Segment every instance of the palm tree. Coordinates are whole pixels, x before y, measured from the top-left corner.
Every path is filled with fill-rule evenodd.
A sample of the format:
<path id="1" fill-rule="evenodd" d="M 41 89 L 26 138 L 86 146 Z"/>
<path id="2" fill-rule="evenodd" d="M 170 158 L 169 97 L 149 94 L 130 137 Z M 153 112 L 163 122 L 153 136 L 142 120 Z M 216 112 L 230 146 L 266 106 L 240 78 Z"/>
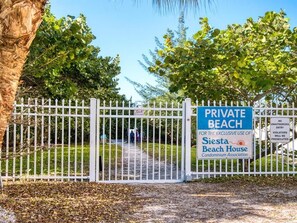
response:
<path id="1" fill-rule="evenodd" d="M 2 147 L 3 137 L 12 111 L 18 84 L 24 63 L 29 52 L 29 48 L 36 34 L 38 27 L 42 21 L 42 17 L 47 0 L 1 0 L 0 3 L 0 148 Z M 152 4 L 165 12 L 174 10 L 179 8 L 184 10 L 188 8 L 198 9 L 200 5 L 204 2 L 210 3 L 211 0 L 152 0 Z"/>

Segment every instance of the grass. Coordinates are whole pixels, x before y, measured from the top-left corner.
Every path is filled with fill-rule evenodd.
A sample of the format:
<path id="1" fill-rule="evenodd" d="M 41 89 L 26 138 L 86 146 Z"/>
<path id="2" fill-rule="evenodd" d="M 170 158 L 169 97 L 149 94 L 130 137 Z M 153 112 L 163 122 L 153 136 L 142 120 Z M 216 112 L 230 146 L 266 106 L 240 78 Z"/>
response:
<path id="1" fill-rule="evenodd" d="M 89 169 L 90 149 L 89 145 L 81 146 L 75 146 L 73 145 L 69 146 L 65 145 L 64 147 L 60 146 L 55 147 L 51 147 L 48 149 L 41 150 L 34 152 L 34 148 L 32 148 L 30 153 L 17 154 L 19 155 L 13 157 L 11 152 L 7 159 L 3 159 L 1 162 L 1 171 L 3 175 L 12 176 L 12 175 L 25 177 L 31 175 L 56 175 L 60 176 L 87 175 L 89 174 Z M 108 165 L 109 161 L 115 163 L 116 152 L 117 150 L 117 157 L 121 157 L 121 147 L 111 144 L 106 143 L 104 146 L 104 154 L 103 151 L 103 144 L 100 144 L 99 150 L 102 162 L 104 165 Z"/>
<path id="2" fill-rule="evenodd" d="M 293 171 L 293 165 L 290 164 L 290 160 L 287 159 L 287 157 L 282 157 L 282 155 L 268 155 L 266 159 L 263 157 L 260 159 L 259 159 L 252 163 L 251 168 L 252 171 L 268 171 L 272 172 L 289 171 Z M 282 159 L 284 164 L 282 166 Z"/>

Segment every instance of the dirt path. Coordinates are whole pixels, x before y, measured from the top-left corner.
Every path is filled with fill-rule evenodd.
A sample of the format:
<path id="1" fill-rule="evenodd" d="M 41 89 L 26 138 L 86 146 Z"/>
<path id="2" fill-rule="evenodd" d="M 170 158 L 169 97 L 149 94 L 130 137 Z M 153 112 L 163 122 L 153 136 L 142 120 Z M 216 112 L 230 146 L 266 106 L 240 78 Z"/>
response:
<path id="1" fill-rule="evenodd" d="M 296 209 L 297 201 L 297 186 L 284 188 L 278 186 L 273 188 L 270 186 L 262 186 L 250 184 L 246 185 L 239 183 L 216 184 L 194 183 L 182 184 L 169 184 L 145 186 L 138 186 L 136 189 L 136 196 L 145 200 L 142 208 L 137 210 L 132 217 L 138 222 L 248 222 L 252 223 L 257 222 L 297 222 L 297 213 Z"/>
<path id="2" fill-rule="evenodd" d="M 176 164 L 172 162 L 159 159 L 159 157 L 154 157 L 154 158 L 150 156 L 144 151 L 135 144 L 127 144 L 126 142 L 123 146 L 123 159 L 124 175 L 125 177 L 130 176 L 128 178 L 138 180 L 140 179 L 145 180 L 177 180 L 181 178 L 181 172 L 177 170 Z"/>

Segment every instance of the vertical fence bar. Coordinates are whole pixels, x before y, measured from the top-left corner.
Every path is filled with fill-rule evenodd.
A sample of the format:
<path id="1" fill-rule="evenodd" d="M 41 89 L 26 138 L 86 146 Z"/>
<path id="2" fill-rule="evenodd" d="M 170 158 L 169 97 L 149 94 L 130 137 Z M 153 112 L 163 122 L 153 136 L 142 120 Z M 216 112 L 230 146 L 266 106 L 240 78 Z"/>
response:
<path id="1" fill-rule="evenodd" d="M 37 172 L 36 174 L 37 164 L 37 121 L 38 105 L 37 99 L 35 97 L 34 110 L 34 114 L 35 112 L 34 117 L 34 181 L 36 180 L 36 176 Z"/>
<path id="2" fill-rule="evenodd" d="M 6 132 L 6 147 L 5 162 L 5 171 L 6 181 L 8 180 L 9 172 L 9 157 L 10 159 L 9 154 L 9 142 L 10 130 L 10 126 L 8 125 Z"/>
<path id="3" fill-rule="evenodd" d="M 96 99 L 92 98 L 90 100 L 90 146 L 89 169 L 89 178 L 90 182 L 95 182 L 96 180 Z"/>
<path id="4" fill-rule="evenodd" d="M 108 160 L 109 164 L 108 165 L 108 179 L 110 182 L 111 178 L 111 161 L 112 163 L 111 154 L 112 156 L 111 149 L 111 130 L 112 126 L 111 128 L 112 121 L 111 123 L 112 115 L 112 105 L 110 100 L 109 105 L 109 117 L 110 115 L 109 120 L 109 145 L 108 150 L 109 152 L 108 157 L 109 155 Z"/>
<path id="5" fill-rule="evenodd" d="M 217 173 L 215 172 L 217 172 L 216 162 L 216 159 L 214 159 L 213 162 L 213 172 Z M 219 102 L 219 106 L 222 106 L 222 102 L 220 100 Z M 213 104 L 213 106 L 216 106 L 216 101 L 214 101 Z M 216 178 L 216 173 L 215 175 L 214 173 L 214 178 Z M 208 165 L 209 167 L 210 168 L 210 162 Z M 210 169 L 209 170 L 208 168 L 208 172 L 210 172 Z M 227 172 L 227 168 L 225 171 Z M 221 159 L 220 160 L 221 162 Z"/>
<path id="6" fill-rule="evenodd" d="M 78 146 L 77 140 L 78 134 L 78 102 L 79 101 L 75 100 L 75 131 L 74 136 L 75 134 L 74 145 L 75 143 L 74 148 L 74 177 L 75 177 L 74 181 L 77 181 L 77 169 L 78 161 L 77 163 L 78 159 L 78 150 L 77 146 Z"/>
<path id="7" fill-rule="evenodd" d="M 27 174 L 29 177 L 30 173 L 30 143 L 31 145 L 30 140 L 31 142 L 30 137 L 30 127 L 31 123 L 30 114 L 30 97 L 28 100 L 28 108 L 27 113 L 28 119 L 27 134 L 27 143 L 26 141 L 27 149 Z"/>
<path id="8" fill-rule="evenodd" d="M 271 167 L 271 176 L 273 172 L 274 171 L 273 168 L 273 154 L 274 156 L 273 151 L 273 144 L 270 139 L 270 145 L 271 155 L 271 159 L 270 163 Z M 270 102 L 270 120 L 271 122 L 271 117 L 273 113 L 272 106 L 272 102 Z M 267 109 L 268 111 L 268 107 L 267 105 Z M 268 134 L 268 129 L 267 132 Z"/>
<path id="9" fill-rule="evenodd" d="M 179 131 L 180 115 L 180 110 L 179 112 L 180 107 L 180 103 L 178 101 L 177 106 L 178 111 L 177 114 L 177 123 L 176 127 L 177 125 L 176 140 L 176 179 L 179 179 L 179 161 L 180 163 L 179 154 Z"/>
<path id="10" fill-rule="evenodd" d="M 204 169 L 205 164 L 204 159 L 203 159 L 201 163 L 201 168 L 202 176 L 203 180 L 205 176 Z M 220 164 L 220 176 L 223 176 L 221 175 L 222 171 L 222 164 Z M 204 106 L 205 105 L 204 100 L 203 101 L 202 99 L 201 106 Z M 196 153 L 196 157 L 199 157 L 197 155 Z M 197 119 L 196 121 L 198 121 Z M 198 116 L 197 117 L 198 119 Z M 198 138 L 197 139 L 198 141 Z"/>
<path id="11" fill-rule="evenodd" d="M 134 180 L 136 180 L 136 165 L 137 149 L 137 127 L 136 122 L 137 124 L 137 118 L 135 116 L 135 109 L 134 111 L 134 144 L 133 142 L 134 150 L 134 163 L 133 161 L 134 171 L 133 169 Z"/>
<path id="12" fill-rule="evenodd" d="M 278 164 L 279 160 L 279 156 L 278 143 L 274 143 L 276 147 L 276 167 L 277 177 L 279 174 L 279 165 Z M 278 104 L 276 104 L 275 109 L 275 116 L 278 116 Z"/>
<path id="13" fill-rule="evenodd" d="M 127 154 L 128 152 L 128 157 L 127 166 L 128 164 L 127 171 L 127 175 L 129 181 L 130 178 L 130 153 L 131 141 L 129 133 L 130 135 L 131 122 L 130 124 L 131 118 L 131 103 L 129 100 L 128 107 L 128 132 L 127 130 L 128 136 L 128 149 Z"/>
<path id="14" fill-rule="evenodd" d="M 65 101 L 63 98 L 62 103 L 62 116 L 61 137 L 61 180 L 64 181 L 64 143 L 65 131 L 64 127 L 65 129 L 65 110 L 64 112 L 65 106 Z"/>
<path id="15" fill-rule="evenodd" d="M 228 159 L 225 159 L 225 176 L 228 177 L 228 173 L 227 175 L 228 169 Z M 244 173 L 244 160 L 242 160 L 243 169 L 242 167 Z M 234 106 L 233 101 L 231 101 L 230 106 Z M 227 106 L 227 101 L 225 101 L 225 106 Z M 231 161 L 232 163 L 232 160 Z"/>
<path id="16" fill-rule="evenodd" d="M 126 150 L 126 149 L 124 146 L 125 133 L 124 135 L 125 130 L 124 126 L 125 118 L 124 120 L 125 112 L 124 107 L 125 103 L 126 102 L 122 101 L 122 111 L 121 109 L 122 115 L 122 143 L 121 141 L 122 150 L 121 157 L 122 155 L 121 160 L 121 180 L 125 179 L 123 178 L 124 174 L 124 150 Z"/>
<path id="17" fill-rule="evenodd" d="M 20 109 L 21 114 L 20 121 L 21 121 L 20 130 L 20 178 L 22 178 L 23 172 L 23 155 L 24 143 L 23 139 L 24 129 L 24 100 L 22 97 L 21 102 L 21 111 Z M 0 156 L 1 158 L 3 157 L 1 156 Z M 1 166 L 1 161 L 0 164 Z"/>
<path id="18" fill-rule="evenodd" d="M 159 138 L 158 142 L 159 140 L 158 153 L 159 153 L 158 158 L 158 178 L 160 181 L 161 177 L 161 152 L 162 154 L 161 149 L 161 142 L 162 138 L 161 140 L 162 122 L 161 117 L 159 119 Z M 162 104 L 163 103 L 159 102 L 159 110 L 160 114 L 159 115 L 161 116 Z M 164 131 L 166 131 L 165 128 Z"/>
<path id="19" fill-rule="evenodd" d="M 268 134 L 267 115 L 266 103 L 264 103 L 264 121 L 265 137 L 265 141 L 264 139 L 265 147 L 265 174 L 266 172 L 265 176 L 267 176 L 268 168 L 268 157 L 267 153 L 268 147 L 267 145 L 268 141 L 267 143 Z M 270 154 L 272 160 L 272 156 L 271 155 L 273 154 Z"/>
<path id="20" fill-rule="evenodd" d="M 45 137 L 44 130 L 44 115 L 45 117 L 44 112 L 44 98 L 42 98 L 41 101 L 41 150 L 40 171 L 41 176 L 43 179 L 44 172 L 43 167 L 44 169 L 44 147 L 45 149 L 44 140 L 44 135 Z"/>
<path id="21" fill-rule="evenodd" d="M 15 115 L 16 111 L 16 102 L 14 102 L 14 107 L 13 124 L 13 152 L 12 156 L 13 160 L 13 169 L 12 167 L 13 175 L 12 173 L 13 177 L 13 181 L 15 181 L 16 173 L 16 155 L 17 157 L 16 148 L 16 138 L 17 134 L 16 133 L 16 113 Z"/>
<path id="22" fill-rule="evenodd" d="M 153 159 L 152 166 L 152 180 L 156 179 L 155 178 L 155 147 L 156 139 L 155 141 L 156 137 L 155 139 L 156 135 L 155 132 L 156 124 L 155 126 L 156 118 L 156 103 L 154 100 L 153 107 L 153 147 L 152 151 L 153 149 L 152 158 Z"/>
<path id="23" fill-rule="evenodd" d="M 248 159 L 248 172 L 249 172 L 248 176 L 250 176 L 251 170 L 251 159 Z M 249 108 L 250 106 L 250 102 L 249 101 L 247 105 L 248 105 Z M 237 159 L 237 164 L 239 161 L 239 159 Z M 254 115 L 252 119 L 255 119 Z M 255 129 L 254 125 L 252 128 Z M 254 136 L 253 139 L 254 141 Z M 237 172 L 239 172 L 238 170 Z M 253 120 L 252 121 L 253 123 Z"/>
<path id="24" fill-rule="evenodd" d="M 51 166 L 50 164 L 51 160 L 50 158 L 51 154 L 50 149 L 51 151 L 51 99 L 49 99 L 48 104 L 48 149 L 47 147 L 48 151 L 48 167 L 47 165 L 48 172 L 47 170 L 48 174 L 48 180 L 50 180 L 51 169 L 50 171 Z"/>
<path id="25" fill-rule="evenodd" d="M 207 162 L 208 162 L 207 169 L 208 174 L 208 178 L 210 178 L 211 169 L 210 168 L 211 164 L 210 166 L 210 159 L 208 159 Z M 209 99 L 207 102 L 208 107 L 209 106 L 211 106 L 210 103 Z M 214 177 L 216 177 L 216 174 L 214 174 Z M 225 167 L 225 172 L 226 170 L 226 165 Z M 225 163 L 227 166 L 226 162 Z"/>
<path id="26" fill-rule="evenodd" d="M 253 145 L 253 163 L 254 169 L 253 167 L 254 176 L 256 176 L 256 154 L 257 156 L 256 151 L 256 139 L 254 136 Z M 261 110 L 254 105 L 253 114 L 253 124 L 255 131 L 257 128 L 257 118 L 259 118 L 258 115 L 256 116 L 258 110 Z M 260 133 L 259 134 L 260 136 Z"/>
<path id="27" fill-rule="evenodd" d="M 140 180 L 144 179 L 143 178 L 142 173 L 143 169 L 142 171 L 143 165 L 143 118 L 141 118 L 140 129 L 139 138 L 140 136 L 140 151 L 141 149 L 140 156 Z"/>
<path id="28" fill-rule="evenodd" d="M 115 180 L 117 180 L 117 174 L 118 176 L 117 170 L 118 172 L 117 168 L 118 169 L 117 167 L 118 163 L 118 107 L 119 109 L 118 105 L 118 101 L 116 101 L 116 117 L 115 119 L 116 125 L 115 129 L 116 127 L 115 138 Z"/>
<path id="29" fill-rule="evenodd" d="M 289 176 L 290 169 L 289 156 L 290 151 L 289 150 L 289 143 L 286 144 L 286 148 L 287 154 L 286 153 L 287 165 L 287 176 Z M 287 110 L 286 114 L 289 118 L 290 112 L 290 106 L 287 102 L 286 105 Z M 289 130 L 290 128 L 290 121 L 289 122 Z M 293 138 L 293 133 L 292 136 Z M 290 120 L 290 118 L 288 119 Z M 290 133 L 290 130 L 289 131 Z M 290 136 L 289 137 L 290 139 Z"/>
<path id="30" fill-rule="evenodd" d="M 174 132 L 173 127 L 174 121 L 173 116 L 174 118 L 174 112 L 173 108 L 174 106 L 172 101 L 171 106 L 171 134 L 170 141 L 171 139 L 170 154 L 170 178 L 172 181 L 173 177 L 173 134 Z"/>
<path id="31" fill-rule="evenodd" d="M 82 108 L 81 115 L 82 113 L 81 122 L 81 169 L 80 167 L 81 171 L 81 181 L 83 181 L 84 171 L 84 114 L 85 104 L 83 99 L 81 104 Z"/>
<path id="32" fill-rule="evenodd" d="M 261 177 L 262 173 L 262 142 L 261 144 L 262 138 L 262 131 L 263 133 L 262 126 L 262 111 L 260 106 L 259 110 L 259 138 L 258 142 L 259 146 L 259 173 Z M 258 102 L 259 104 L 260 105 L 260 102 Z"/>
<path id="33" fill-rule="evenodd" d="M 71 166 L 71 104 L 72 104 L 70 99 L 68 102 L 68 158 L 67 167 L 68 177 L 68 181 L 70 181 L 71 171 L 70 173 L 71 169 L 70 170 Z"/>
<path id="34" fill-rule="evenodd" d="M 55 103 L 55 136 L 54 134 L 55 139 L 53 140 L 55 140 L 54 144 L 55 142 L 54 149 L 54 175 L 56 181 L 57 175 L 57 147 L 58 141 L 57 143 L 58 137 L 58 109 L 58 101 L 56 98 Z"/>
<path id="35" fill-rule="evenodd" d="M 292 128 L 293 130 L 292 143 L 293 141 L 292 146 L 292 164 L 293 162 L 292 168 L 293 172 L 293 176 L 295 176 L 295 150 L 296 146 L 295 148 L 295 143 L 294 143 L 296 139 L 295 136 L 296 127 L 295 124 L 296 121 L 295 116 L 295 105 L 293 101 L 292 106 Z"/>
<path id="36" fill-rule="evenodd" d="M 185 137 L 185 179 L 186 181 L 190 181 L 192 179 L 191 172 L 191 117 L 192 113 L 191 106 L 191 99 L 187 98 L 185 101 L 185 123 L 185 133 L 184 131 Z"/>
<path id="37" fill-rule="evenodd" d="M 219 168 L 220 176 L 223 176 L 221 175 L 222 171 L 222 159 L 220 159 L 219 162 Z M 214 169 L 215 167 L 214 172 L 216 172 L 216 160 L 214 160 Z M 227 107 L 228 105 L 228 103 L 229 102 L 225 101 L 225 105 L 223 105 Z M 219 106 L 222 106 L 222 102 L 220 99 L 219 104 Z M 216 174 L 215 173 L 214 178 L 216 178 Z"/>
<path id="38" fill-rule="evenodd" d="M 97 100 L 96 111 L 96 138 L 95 136 L 96 140 L 96 160 L 96 181 L 98 182 L 103 175 L 102 174 L 100 175 L 101 168 L 100 165 L 102 165 L 101 158 L 102 155 L 100 151 L 100 142 L 101 138 L 102 138 L 102 142 L 103 144 L 106 139 L 101 132 L 101 123 L 100 114 L 101 104 L 100 100 Z M 104 180 L 103 177 L 102 180 Z M 102 134 L 102 137 L 101 136 Z"/>
<path id="39" fill-rule="evenodd" d="M 107 139 L 106 132 L 105 133 L 106 123 L 106 101 L 103 101 L 103 106 L 102 113 L 103 117 L 102 126 L 102 133 L 105 138 L 105 140 L 103 140 L 102 145 L 102 180 L 105 180 L 105 143 Z"/>
<path id="40" fill-rule="evenodd" d="M 195 171 L 197 172 L 196 177 L 197 178 L 199 178 L 199 163 L 201 163 L 201 161 L 199 161 L 198 156 L 198 140 L 197 127 L 196 125 L 195 134 L 196 143 L 195 148 L 195 162 L 196 160 L 195 165 L 196 166 Z M 196 102 L 196 124 L 198 120 L 197 121 L 198 117 L 198 109 L 197 109 L 199 105 L 199 101 L 197 99 Z"/>
<path id="41" fill-rule="evenodd" d="M 149 158 L 148 160 L 149 152 L 149 142 L 150 144 L 149 135 L 150 135 L 149 132 L 149 120 L 150 122 L 149 115 L 150 111 L 149 108 L 150 110 L 150 105 L 148 101 L 148 110 L 147 125 L 147 129 L 146 127 L 147 135 L 147 146 L 146 150 L 147 148 L 146 157 L 146 180 L 148 180 L 149 170 L 148 172 L 149 166 Z"/>
<path id="42" fill-rule="evenodd" d="M 165 156 L 164 160 L 165 164 L 164 169 L 164 176 L 166 181 L 167 177 L 167 158 L 168 160 L 167 153 L 167 148 L 168 150 L 167 143 L 167 139 L 168 123 L 168 117 L 167 119 L 168 111 L 168 102 L 165 102 L 165 146 L 164 150 Z"/>
<path id="43" fill-rule="evenodd" d="M 279 143 L 281 146 L 281 153 L 282 161 L 281 162 L 282 168 L 281 172 L 282 170 L 282 178 L 284 175 L 284 163 L 285 165 L 284 158 L 284 148 L 282 144 L 283 143 Z M 281 106 L 281 116 L 285 115 L 284 114 L 284 103 L 282 103 Z"/>

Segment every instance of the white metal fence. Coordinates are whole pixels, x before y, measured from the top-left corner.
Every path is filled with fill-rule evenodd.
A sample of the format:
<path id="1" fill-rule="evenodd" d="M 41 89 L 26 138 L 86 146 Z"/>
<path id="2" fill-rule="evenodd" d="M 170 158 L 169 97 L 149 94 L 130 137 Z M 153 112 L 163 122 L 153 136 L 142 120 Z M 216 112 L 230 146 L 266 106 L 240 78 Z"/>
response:
<path id="1" fill-rule="evenodd" d="M 89 152 L 86 148 L 89 143 L 88 139 L 89 137 L 89 106 L 84 102 L 72 101 L 44 100 L 38 101 L 37 99 L 24 101 L 23 98 L 19 103 L 15 102 L 11 123 L 7 129 L 3 146 L 1 152 L 1 160 L 0 166 L 3 179 L 38 179 L 83 180 L 89 178 Z"/>
<path id="2" fill-rule="evenodd" d="M 197 117 L 196 110 L 197 106 L 249 106 L 243 103 L 203 102 L 192 105 L 189 99 L 182 103 L 151 103 L 143 104 L 139 107 L 121 102 L 106 102 L 93 99 L 87 102 L 82 101 L 34 100 L 15 102 L 11 123 L 6 132 L 4 144 L 0 153 L 1 158 L 0 163 L 1 173 L 4 180 L 30 179 L 37 180 L 60 180 L 118 182 L 177 182 L 199 178 L 239 175 L 295 175 L 297 163 L 296 140 L 297 129 L 296 116 L 297 110 L 293 105 L 283 104 L 279 106 L 273 103 L 267 104 L 258 103 L 253 106 L 253 136 L 253 159 L 240 159 L 198 160 L 197 155 L 197 140 L 196 127 Z M 270 121 L 271 117 L 285 117 L 290 119 L 290 143 L 271 143 L 270 138 Z M 131 131 L 134 132 L 134 137 L 130 136 Z"/>
<path id="3" fill-rule="evenodd" d="M 186 132 L 191 132 L 192 144 L 188 144 L 186 148 L 188 152 L 186 163 L 186 169 L 188 178 L 191 179 L 215 177 L 241 175 L 247 175 L 252 176 L 261 175 L 265 176 L 272 175 L 295 175 L 297 166 L 297 123 L 296 119 L 297 115 L 297 108 L 292 105 L 284 103 L 279 105 L 272 102 L 268 103 L 255 103 L 253 106 L 253 159 L 216 159 L 201 160 L 197 159 L 197 144 L 196 123 L 197 114 L 196 112 L 197 106 L 251 106 L 247 103 L 231 102 L 206 102 L 202 101 L 201 103 L 196 102 L 196 105 L 191 105 L 188 101 L 188 107 L 191 107 L 192 114 L 187 114 L 192 118 L 191 126 L 187 126 Z M 270 139 L 270 124 L 271 118 L 289 118 L 290 128 L 290 141 L 287 143 L 272 143 Z"/>

